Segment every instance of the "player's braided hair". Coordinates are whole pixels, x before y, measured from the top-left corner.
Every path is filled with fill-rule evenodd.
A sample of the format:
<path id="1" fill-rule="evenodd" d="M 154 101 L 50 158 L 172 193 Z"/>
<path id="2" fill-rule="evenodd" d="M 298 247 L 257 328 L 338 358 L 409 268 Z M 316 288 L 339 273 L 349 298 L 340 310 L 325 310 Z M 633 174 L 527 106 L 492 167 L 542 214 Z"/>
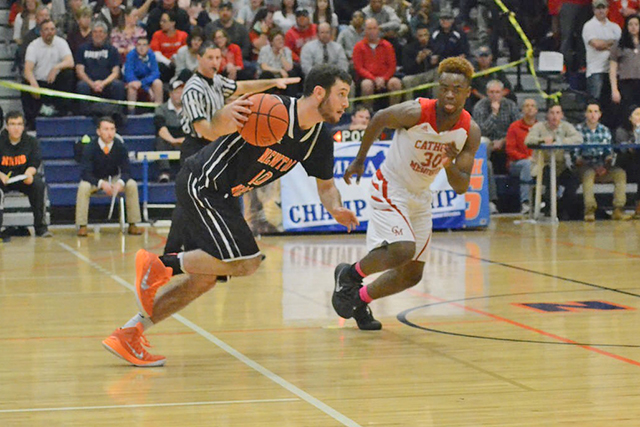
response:
<path id="1" fill-rule="evenodd" d="M 468 82 L 471 82 L 474 71 L 473 65 L 467 60 L 461 57 L 451 57 L 444 60 L 439 64 L 438 71 L 439 74 L 445 73 L 449 73 L 460 74 L 464 75 Z"/>

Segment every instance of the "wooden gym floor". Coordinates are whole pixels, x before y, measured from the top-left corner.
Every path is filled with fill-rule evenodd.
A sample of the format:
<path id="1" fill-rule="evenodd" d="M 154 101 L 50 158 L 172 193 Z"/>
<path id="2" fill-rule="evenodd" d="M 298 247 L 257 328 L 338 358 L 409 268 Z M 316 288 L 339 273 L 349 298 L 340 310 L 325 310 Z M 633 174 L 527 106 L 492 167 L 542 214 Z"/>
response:
<path id="1" fill-rule="evenodd" d="M 380 332 L 357 331 L 353 320 L 341 321 L 330 307 L 334 267 L 338 262 L 355 260 L 365 253 L 364 235 L 264 237 L 259 243 L 268 258 L 256 275 L 221 284 L 179 314 L 148 331 L 153 352 L 167 356 L 165 368 L 132 368 L 103 349 L 100 341 L 137 312 L 133 294 L 135 250 L 144 247 L 160 253 L 167 230 L 150 228 L 143 237 L 122 237 L 113 227 L 79 240 L 71 230 L 56 230 L 54 239 L 16 238 L 0 247 L 0 426 L 349 426 L 640 426 L 640 243 L 640 221 L 617 223 L 514 224 L 512 220 L 500 219 L 487 231 L 441 232 L 434 234 L 423 281 L 410 291 L 371 304 L 385 328 Z"/>

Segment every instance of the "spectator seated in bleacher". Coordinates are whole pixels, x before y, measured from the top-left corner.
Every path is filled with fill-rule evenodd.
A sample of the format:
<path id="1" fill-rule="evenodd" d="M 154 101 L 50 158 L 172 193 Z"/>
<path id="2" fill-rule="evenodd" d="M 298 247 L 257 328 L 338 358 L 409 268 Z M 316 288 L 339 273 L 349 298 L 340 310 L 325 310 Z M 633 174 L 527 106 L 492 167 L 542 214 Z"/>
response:
<path id="1" fill-rule="evenodd" d="M 460 56 L 469 57 L 469 44 L 465 33 L 457 31 L 453 26 L 455 17 L 453 11 L 449 8 L 442 8 L 440 12 L 439 27 L 432 33 L 431 42 L 433 53 L 437 55 L 439 62 L 449 57 Z"/>
<path id="2" fill-rule="evenodd" d="M 273 19 L 275 24 L 285 33 L 295 24 L 295 12 L 298 6 L 297 0 L 282 0 L 282 4 L 280 10 L 275 11 Z"/>
<path id="3" fill-rule="evenodd" d="M 269 32 L 276 27 L 273 20 L 273 11 L 263 7 L 258 10 L 254 17 L 253 21 L 250 26 L 249 35 L 252 47 L 251 61 L 256 61 L 260 51 L 263 47 L 269 44 L 268 37 Z"/>
<path id="4" fill-rule="evenodd" d="M 125 23 L 125 7 L 122 0 L 104 0 L 104 5 L 97 14 L 96 19 L 100 20 L 106 23 L 109 28 L 109 32 L 112 32 L 114 28 L 120 27 L 120 28 L 124 27 Z"/>
<path id="5" fill-rule="evenodd" d="M 487 83 L 492 80 L 500 80 L 503 84 L 503 95 L 512 101 L 517 102 L 516 96 L 512 93 L 511 83 L 502 69 L 490 74 L 486 74 L 482 76 L 474 77 L 471 84 L 472 88 L 470 97 L 469 97 L 465 108 L 471 111 L 477 102 L 487 96 Z M 489 69 L 493 66 L 493 57 L 490 47 L 483 45 L 476 50 L 476 73 Z"/>
<path id="6" fill-rule="evenodd" d="M 582 184 L 584 203 L 584 221 L 595 221 L 597 206 L 594 191 L 594 182 L 608 183 L 613 182 L 614 186 L 613 205 L 614 209 L 611 219 L 616 220 L 628 220 L 632 217 L 625 214 L 624 209 L 626 202 L 626 174 L 623 169 L 614 165 L 614 154 L 611 147 L 612 137 L 610 130 L 599 122 L 602 114 L 599 104 L 595 101 L 588 103 L 585 113 L 586 121 L 575 126 L 582 134 L 584 144 L 600 144 L 603 148 L 582 148 L 575 151 L 575 161 Z"/>
<path id="7" fill-rule="evenodd" d="M 36 26 L 29 30 L 26 34 L 22 40 L 22 43 L 18 45 L 17 58 L 16 56 L 18 70 L 21 72 L 24 70 L 24 66 L 26 51 L 30 43 L 40 37 L 40 27 L 43 22 L 50 19 L 50 14 L 49 9 L 44 6 L 38 6 L 36 13 Z"/>
<path id="8" fill-rule="evenodd" d="M 312 22 L 318 26 L 323 23 L 329 23 L 331 30 L 331 39 L 335 40 L 338 34 L 339 21 L 337 14 L 333 12 L 333 9 L 330 0 L 315 0 L 315 7 L 312 16 Z"/>
<path id="9" fill-rule="evenodd" d="M 151 49 L 155 54 L 158 64 L 162 81 L 168 83 L 175 73 L 175 65 L 171 59 L 181 47 L 186 45 L 188 35 L 186 32 L 176 29 L 176 14 L 172 11 L 164 11 L 160 20 L 161 30 L 156 31 L 153 35 L 150 45 Z"/>
<path id="10" fill-rule="evenodd" d="M 186 45 L 179 48 L 173 58 L 173 61 L 175 65 L 175 75 L 179 76 L 182 71 L 186 69 L 192 72 L 198 67 L 197 54 L 204 40 L 204 31 L 199 27 L 194 27 L 188 36 L 186 41 Z"/>
<path id="11" fill-rule="evenodd" d="M 220 74 L 233 80 L 237 79 L 239 74 L 244 68 L 244 62 L 242 56 L 242 52 L 239 46 L 233 43 L 230 43 L 228 36 L 223 29 L 217 29 L 214 34 L 214 43 L 220 48 L 221 54 L 221 60 L 219 68 Z M 282 36 L 282 43 L 284 46 L 284 36 Z"/>
<path id="12" fill-rule="evenodd" d="M 637 150 L 624 150 L 618 154 L 616 163 L 626 171 L 628 182 L 636 183 L 637 187 L 636 198 L 635 196 L 636 205 L 634 219 L 640 219 L 640 152 Z M 640 144 L 640 107 L 632 106 L 629 110 L 628 119 L 621 126 L 617 128 L 615 140 L 617 144 Z"/>
<path id="13" fill-rule="evenodd" d="M 161 28 L 160 20 L 163 14 L 169 11 L 174 13 L 175 28 L 180 31 L 189 32 L 191 26 L 189 15 L 186 10 L 179 7 L 177 0 L 161 0 L 159 5 L 154 8 L 149 12 L 147 20 L 147 34 L 152 35 Z"/>
<path id="14" fill-rule="evenodd" d="M 149 42 L 147 37 L 143 36 L 138 38 L 135 49 L 128 53 L 125 65 L 125 72 L 124 77 L 127 89 L 127 101 L 136 102 L 140 95 L 147 96 L 151 102 L 163 103 L 163 86 L 155 56 L 149 49 Z M 135 106 L 128 106 L 129 112 L 131 115 L 135 110 Z"/>
<path id="15" fill-rule="evenodd" d="M 378 25 L 381 36 L 389 42 L 393 46 L 396 57 L 396 62 L 401 62 L 401 50 L 402 46 L 399 39 L 399 33 L 402 22 L 396 13 L 393 7 L 386 4 L 384 0 L 370 0 L 368 5 L 361 10 L 365 16 L 365 20 L 370 19 L 375 19 Z"/>
<path id="16" fill-rule="evenodd" d="M 66 37 L 77 25 L 77 18 L 83 6 L 83 0 L 68 0 L 66 10 L 64 14 L 55 20 L 57 27 L 62 37 Z"/>
<path id="17" fill-rule="evenodd" d="M 532 126 L 537 122 L 538 107 L 535 99 L 527 98 L 522 105 L 522 119 L 515 121 L 509 126 L 506 137 L 505 149 L 507 157 L 507 166 L 510 175 L 519 178 L 521 213 L 524 215 L 530 212 L 530 193 L 532 177 L 532 150 L 526 146 L 525 140 Z"/>
<path id="18" fill-rule="evenodd" d="M 359 83 L 362 96 L 368 96 L 377 92 L 394 91 L 400 90 L 402 86 L 400 79 L 394 76 L 396 69 L 396 59 L 395 52 L 392 45 L 387 41 L 380 38 L 380 33 L 378 24 L 375 19 L 371 18 L 365 21 L 365 38 L 355 45 L 353 55 L 353 62 L 356 73 L 356 79 Z M 391 105 L 396 104 L 400 100 L 398 95 L 390 97 Z M 372 107 L 372 101 L 364 101 L 368 108 Z"/>
<path id="19" fill-rule="evenodd" d="M 365 130 L 369 124 L 371 117 L 371 113 L 369 109 L 362 105 L 356 107 L 354 112 L 351 117 L 351 121 L 349 125 L 349 130 Z"/>
<path id="20" fill-rule="evenodd" d="M 435 26 L 433 22 L 437 22 L 432 17 L 432 0 L 421 0 L 413 3 L 418 3 L 410 19 L 410 27 L 411 33 L 415 38 L 418 27 L 425 25 L 430 29 Z"/>
<path id="21" fill-rule="evenodd" d="M 563 120 L 564 116 L 562 108 L 559 104 L 554 104 L 547 110 L 546 121 L 537 123 L 532 126 L 525 140 L 526 146 L 561 144 L 581 144 L 583 139 L 581 133 L 571 124 Z M 550 152 L 545 152 L 546 163 L 555 162 L 557 173 L 557 186 L 562 189 L 557 192 L 558 204 L 558 214 L 561 219 L 568 219 L 579 216 L 574 210 L 579 205 L 576 195 L 579 184 L 578 179 L 570 164 L 567 160 L 569 156 L 565 150 L 555 150 L 555 158 L 551 159 Z M 547 190 L 545 196 L 546 201 L 549 202 L 550 184 L 548 166 L 544 167 L 543 179 Z"/>
<path id="22" fill-rule="evenodd" d="M 301 49 L 309 41 L 316 39 L 317 28 L 316 24 L 311 23 L 308 9 L 300 7 L 296 11 L 296 25 L 289 29 L 285 35 L 285 44 L 291 51 L 294 64 L 299 67 Z"/>
<path id="23" fill-rule="evenodd" d="M 288 73 L 293 73 L 293 64 L 292 53 L 289 47 L 285 46 L 285 40 L 282 33 L 279 29 L 275 29 L 270 32 L 269 36 L 270 44 L 261 49 L 258 59 L 258 64 L 261 71 L 259 77 L 262 79 L 278 78 L 282 77 L 285 78 L 291 75 Z"/>
<path id="24" fill-rule="evenodd" d="M 170 83 L 171 89 L 168 101 L 155 109 L 154 123 L 156 130 L 156 150 L 161 151 L 175 150 L 179 151 L 185 136 L 181 122 L 182 102 L 181 98 L 185 82 L 175 79 Z M 157 163 L 159 171 L 158 182 L 169 182 L 171 177 L 171 168 L 168 160 L 159 160 Z"/>
<path id="25" fill-rule="evenodd" d="M 24 77 L 27 83 L 34 88 L 45 88 L 68 92 L 73 92 L 74 84 L 74 75 L 73 71 L 74 63 L 72 53 L 66 41 L 62 38 L 56 35 L 56 27 L 52 21 L 46 20 L 41 25 L 41 37 L 30 43 L 26 51 Z M 39 94 L 25 92 L 21 92 L 22 103 L 28 128 L 34 129 L 36 116 L 41 112 L 45 115 L 52 115 L 56 114 L 65 115 L 70 111 L 70 101 L 61 97 L 45 97 Z"/>
<path id="26" fill-rule="evenodd" d="M 402 79 L 402 84 L 404 88 L 408 89 L 428 83 L 435 82 L 437 75 L 437 70 L 438 58 L 433 53 L 430 47 L 430 33 L 428 27 L 423 24 L 416 29 L 415 40 L 404 47 L 402 54 L 403 71 L 405 75 Z M 409 92 L 405 94 L 405 100 L 410 100 L 414 98 L 414 92 Z"/>
<path id="27" fill-rule="evenodd" d="M 80 94 L 97 96 L 115 100 L 125 100 L 125 85 L 120 78 L 120 56 L 116 48 L 107 43 L 108 37 L 107 25 L 101 21 L 95 21 L 92 26 L 92 41 L 81 46 L 76 57 L 76 72 L 78 80 L 76 91 Z M 81 107 L 79 113 L 85 115 L 118 112 L 122 109 L 111 105 L 94 103 L 90 106 L 85 103 L 79 103 Z"/>
<path id="28" fill-rule="evenodd" d="M 141 37 L 147 37 L 147 32 L 142 27 L 138 26 L 139 14 L 138 9 L 128 7 L 124 9 L 124 16 L 123 25 L 114 27 L 111 32 L 111 44 L 119 51 L 122 63 L 126 62 L 127 55 L 136 48 L 137 40 Z"/>
<path id="29" fill-rule="evenodd" d="M 349 64 L 346 55 L 341 45 L 332 40 L 332 32 L 331 25 L 327 22 L 318 25 L 317 39 L 310 41 L 303 46 L 300 56 L 300 61 L 302 70 L 304 77 L 308 74 L 312 67 L 319 64 L 329 64 L 334 65 L 343 70 L 348 72 Z"/>
<path id="30" fill-rule="evenodd" d="M 24 42 L 26 34 L 35 27 L 37 26 L 36 18 L 36 14 L 39 3 L 37 0 L 22 0 L 22 12 L 17 15 L 13 27 L 13 39 L 19 46 Z"/>
<path id="31" fill-rule="evenodd" d="M 263 0 L 246 0 L 243 6 L 241 6 L 237 14 L 236 18 L 239 23 L 245 26 L 247 30 L 251 30 L 252 24 L 258 11 L 262 8 L 263 4 Z"/>
<path id="32" fill-rule="evenodd" d="M 45 214 L 45 200 L 46 190 L 43 178 L 38 172 L 41 162 L 41 154 L 38 140 L 25 132 L 25 124 L 23 114 L 14 110 L 6 115 L 6 129 L 0 132 L 0 229 L 2 225 L 5 193 L 11 191 L 18 191 L 28 196 L 34 217 L 34 226 L 37 237 L 50 237 L 53 235 L 48 230 Z M 9 184 L 11 178 L 19 180 Z M 8 236 L 2 235 L 7 241 Z"/>
<path id="33" fill-rule="evenodd" d="M 70 32 L 66 33 L 66 38 L 70 48 L 75 58 L 77 58 L 77 54 L 79 50 L 80 46 L 91 41 L 91 26 L 93 13 L 90 8 L 85 6 L 80 9 L 77 18 L 77 25 L 73 27 Z"/>
<path id="34" fill-rule="evenodd" d="M 101 190 L 108 196 L 125 192 L 126 218 L 129 224 L 128 234 L 139 235 L 143 232 L 136 224 L 141 221 L 141 217 L 137 182 L 130 178 L 129 154 L 124 142 L 120 138 L 116 138 L 116 128 L 115 123 L 110 117 L 103 117 L 98 120 L 97 127 L 97 138 L 93 138 L 91 143 L 83 146 L 81 168 L 81 181 L 78 189 L 76 205 L 76 217 L 77 235 L 84 238 L 89 234 L 87 230 L 90 195 Z"/>
<path id="35" fill-rule="evenodd" d="M 338 36 L 337 41 L 342 47 L 349 61 L 352 61 L 353 52 L 355 45 L 364 38 L 364 24 L 365 20 L 363 11 L 355 11 L 350 21 L 350 25 L 341 31 Z"/>

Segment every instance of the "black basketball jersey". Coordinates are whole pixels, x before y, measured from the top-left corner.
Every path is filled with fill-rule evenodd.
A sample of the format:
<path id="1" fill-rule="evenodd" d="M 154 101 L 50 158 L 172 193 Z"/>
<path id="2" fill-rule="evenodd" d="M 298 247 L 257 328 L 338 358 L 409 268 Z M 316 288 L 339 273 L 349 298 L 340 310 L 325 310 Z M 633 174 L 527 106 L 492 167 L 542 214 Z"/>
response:
<path id="1" fill-rule="evenodd" d="M 289 128 L 280 143 L 267 147 L 256 147 L 246 142 L 238 132 L 219 138 L 186 160 L 185 167 L 197 178 L 195 190 L 199 192 L 225 194 L 238 197 L 254 188 L 263 186 L 278 179 L 292 169 L 296 164 L 301 163 L 308 175 L 325 180 L 333 178 L 333 140 L 322 122 L 306 130 L 300 129 L 297 114 L 297 99 L 284 96 L 280 97 L 289 112 Z"/>

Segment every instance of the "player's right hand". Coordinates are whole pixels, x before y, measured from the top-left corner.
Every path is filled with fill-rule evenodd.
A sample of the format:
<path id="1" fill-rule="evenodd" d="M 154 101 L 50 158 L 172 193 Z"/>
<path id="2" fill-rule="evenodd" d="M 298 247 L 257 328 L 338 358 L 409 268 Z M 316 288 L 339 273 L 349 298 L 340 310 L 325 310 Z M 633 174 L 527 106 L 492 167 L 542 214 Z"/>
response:
<path id="1" fill-rule="evenodd" d="M 243 95 L 226 106 L 225 107 L 226 118 L 232 122 L 238 130 L 241 130 L 244 125 L 248 120 L 248 117 L 251 113 L 250 107 L 254 104 L 248 98 L 251 94 L 245 94 Z"/>
<path id="2" fill-rule="evenodd" d="M 357 160 L 352 161 L 345 171 L 343 178 L 345 182 L 349 185 L 351 184 L 351 177 L 356 174 L 356 183 L 359 184 L 361 178 L 364 173 L 364 162 Z"/>

